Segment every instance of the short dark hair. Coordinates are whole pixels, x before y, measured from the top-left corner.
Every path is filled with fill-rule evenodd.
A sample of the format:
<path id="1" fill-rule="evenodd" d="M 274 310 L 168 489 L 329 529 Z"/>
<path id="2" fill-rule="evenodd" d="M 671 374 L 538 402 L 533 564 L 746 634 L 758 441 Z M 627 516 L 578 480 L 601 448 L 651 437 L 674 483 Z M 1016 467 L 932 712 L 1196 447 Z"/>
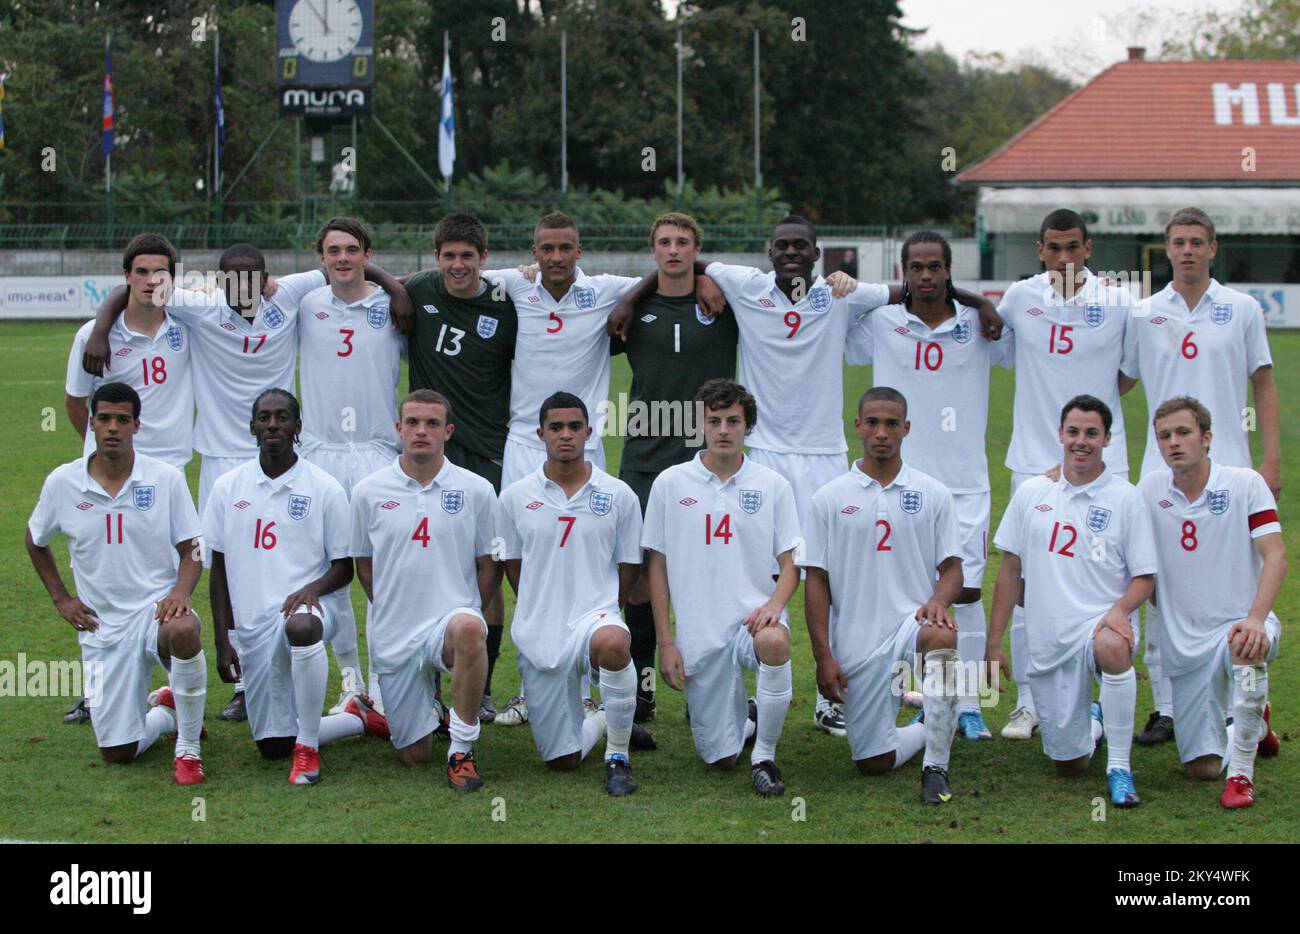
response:
<path id="1" fill-rule="evenodd" d="M 866 403 L 876 401 L 884 401 L 897 403 L 902 405 L 906 419 L 908 405 L 905 397 L 899 390 L 886 386 L 877 386 L 863 393 L 858 402 L 857 410 L 860 416 L 863 407 Z"/>
<path id="2" fill-rule="evenodd" d="M 745 420 L 747 434 L 756 426 L 758 417 L 755 397 L 741 384 L 729 378 L 714 378 L 705 382 L 696 393 L 694 401 L 702 404 L 705 410 L 716 410 L 728 408 L 738 403 L 742 406 Z"/>
<path id="3" fill-rule="evenodd" d="M 654 247 L 658 229 L 662 226 L 674 226 L 689 231 L 692 235 L 697 248 L 702 247 L 702 230 L 697 220 L 689 214 L 678 212 L 670 212 L 659 215 L 652 224 L 649 237 L 650 247 Z"/>
<path id="4" fill-rule="evenodd" d="M 1198 400 L 1190 396 L 1182 395 L 1167 399 L 1158 406 L 1152 419 L 1153 429 L 1158 421 L 1184 410 L 1192 413 L 1202 433 L 1210 432 L 1212 423 L 1211 414 L 1206 406 Z"/>
<path id="5" fill-rule="evenodd" d="M 582 399 L 571 393 L 564 391 L 558 391 L 549 396 L 542 404 L 539 414 L 539 426 L 544 426 L 547 414 L 552 409 L 576 408 L 581 410 L 585 422 L 590 423 L 588 410 Z"/>
<path id="6" fill-rule="evenodd" d="M 1076 409 L 1086 412 L 1094 412 L 1100 415 L 1106 433 L 1110 434 L 1112 423 L 1112 413 L 1109 407 L 1101 400 L 1094 396 L 1086 394 L 1080 394 L 1069 400 L 1062 409 L 1060 423 L 1062 428 L 1069 412 Z"/>
<path id="7" fill-rule="evenodd" d="M 945 269 L 950 272 L 952 267 L 952 251 L 951 246 L 947 239 L 937 232 L 926 230 L 914 232 L 903 244 L 900 255 L 903 267 L 904 285 L 904 304 L 909 303 L 910 295 L 906 280 L 906 269 L 911 247 L 922 243 L 937 244 L 941 246 Z M 950 276 L 947 283 L 946 296 L 948 300 L 956 300 L 956 288 Z"/>
<path id="8" fill-rule="evenodd" d="M 449 424 L 452 420 L 452 407 L 450 401 L 440 393 L 432 389 L 422 388 L 410 392 L 399 402 L 399 421 L 402 416 L 402 412 L 406 404 L 410 403 L 423 404 L 435 404 L 444 406 L 446 420 Z"/>
<path id="9" fill-rule="evenodd" d="M 123 254 L 123 271 L 129 273 L 135 258 L 140 255 L 164 255 L 168 257 L 168 272 L 171 277 L 175 278 L 175 266 L 178 256 L 176 249 L 169 240 L 160 234 L 154 233 L 143 233 L 131 238 Z"/>
<path id="10" fill-rule="evenodd" d="M 552 211 L 542 216 L 535 226 L 534 235 L 534 242 L 541 230 L 553 230 L 572 229 L 576 239 L 580 239 L 577 223 L 568 215 L 560 211 Z"/>
<path id="11" fill-rule="evenodd" d="M 330 219 L 320 230 L 317 236 L 315 247 L 317 253 L 323 255 L 323 245 L 326 235 L 331 231 L 338 231 L 349 235 L 357 239 L 363 251 L 371 251 L 372 243 L 368 229 L 356 218 L 339 216 Z"/>
<path id="12" fill-rule="evenodd" d="M 817 242 L 817 231 L 815 225 L 809 220 L 801 215 L 793 214 L 789 214 L 776 222 L 772 229 L 773 236 L 776 229 L 781 226 L 794 225 L 805 227 L 810 232 L 812 242 L 815 246 Z"/>
<path id="13" fill-rule="evenodd" d="M 245 261 L 255 270 L 265 271 L 266 267 L 264 255 L 256 246 L 248 243 L 238 243 L 227 248 L 220 256 L 218 265 L 219 271 L 228 271 L 235 262 Z"/>
<path id="14" fill-rule="evenodd" d="M 454 242 L 468 243 L 476 248 L 481 255 L 487 251 L 488 234 L 486 228 L 480 220 L 468 213 L 451 213 L 440 219 L 435 227 L 433 234 L 433 243 L 435 252 L 439 252 L 445 243 Z"/>
<path id="15" fill-rule="evenodd" d="M 1050 212 L 1043 220 L 1040 225 L 1039 242 L 1043 240 L 1047 230 L 1067 231 L 1076 228 L 1081 231 L 1083 240 L 1088 240 L 1088 233 L 1086 223 L 1080 214 L 1072 210 L 1062 208 Z"/>
<path id="16" fill-rule="evenodd" d="M 1200 208 L 1188 207 L 1179 210 L 1171 217 L 1165 228 L 1166 243 L 1168 242 L 1172 226 L 1199 225 L 1206 229 L 1209 241 L 1214 241 L 1216 237 L 1216 229 L 1213 221 L 1207 213 Z"/>
<path id="17" fill-rule="evenodd" d="M 111 381 L 100 385 L 92 394 L 89 406 L 91 417 L 95 415 L 98 404 L 102 402 L 111 404 L 128 403 L 132 405 L 133 418 L 138 421 L 141 413 L 141 400 L 138 394 L 131 386 L 119 381 Z"/>
<path id="18" fill-rule="evenodd" d="M 263 399 L 272 396 L 282 396 L 288 400 L 294 421 L 301 422 L 301 410 L 298 400 L 293 393 L 286 389 L 277 387 L 272 387 L 261 392 L 253 402 L 251 413 L 251 420 L 255 421 L 257 409 Z"/>

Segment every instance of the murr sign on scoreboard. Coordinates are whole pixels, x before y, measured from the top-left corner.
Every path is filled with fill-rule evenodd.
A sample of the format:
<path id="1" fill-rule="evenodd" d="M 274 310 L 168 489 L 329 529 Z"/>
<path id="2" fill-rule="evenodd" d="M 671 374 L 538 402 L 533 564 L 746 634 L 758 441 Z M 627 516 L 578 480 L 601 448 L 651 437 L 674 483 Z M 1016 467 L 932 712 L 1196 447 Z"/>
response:
<path id="1" fill-rule="evenodd" d="M 374 0 L 277 0 L 277 89 L 282 116 L 347 117 L 370 114 L 374 79 Z"/>

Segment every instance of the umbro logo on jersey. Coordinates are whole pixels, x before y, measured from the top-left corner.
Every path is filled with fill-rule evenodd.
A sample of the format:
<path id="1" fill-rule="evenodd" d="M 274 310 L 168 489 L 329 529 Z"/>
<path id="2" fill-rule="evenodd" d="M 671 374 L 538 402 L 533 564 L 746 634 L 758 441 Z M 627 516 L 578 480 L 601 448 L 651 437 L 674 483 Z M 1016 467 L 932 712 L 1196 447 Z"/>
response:
<path id="1" fill-rule="evenodd" d="M 93 508 L 93 504 L 87 501 L 83 501 L 77 504 L 77 509 L 83 511 Z"/>
<path id="2" fill-rule="evenodd" d="M 524 507 L 529 510 L 535 510 L 542 507 L 544 503 L 540 501 L 534 501 L 528 504 Z"/>
<path id="3" fill-rule="evenodd" d="M 860 507 L 856 505 L 851 505 L 844 507 L 840 512 L 845 515 L 853 515 L 860 511 Z"/>
<path id="4" fill-rule="evenodd" d="M 330 314 L 324 311 L 318 311 L 315 316 L 318 320 L 325 320 L 329 318 Z"/>
<path id="5" fill-rule="evenodd" d="M 1035 508 L 1036 510 L 1045 513 L 1051 511 L 1053 507 L 1049 504 L 1045 503 L 1040 503 Z"/>
<path id="6" fill-rule="evenodd" d="M 424 304 L 422 307 L 425 312 L 429 314 L 438 314 L 439 312 L 435 306 L 431 304 Z"/>
<path id="7" fill-rule="evenodd" d="M 689 497 L 679 500 L 680 504 L 687 507 L 695 505 L 698 501 L 696 499 Z"/>
<path id="8" fill-rule="evenodd" d="M 387 510 L 391 510 L 399 507 L 401 505 L 396 501 L 391 501 L 391 500 L 381 504 L 380 508 Z"/>
<path id="9" fill-rule="evenodd" d="M 540 297 L 533 295 L 528 296 L 528 301 L 533 304 L 540 303 Z"/>
<path id="10" fill-rule="evenodd" d="M 234 508 L 241 509 L 245 509 L 251 505 L 250 501 L 242 500 L 234 504 Z"/>
<path id="11" fill-rule="evenodd" d="M 1163 316 L 1157 316 L 1150 319 L 1150 323 L 1154 325 L 1159 325 L 1165 323 L 1168 319 Z"/>
<path id="12" fill-rule="evenodd" d="M 114 355 L 120 357 L 124 357 L 128 355 L 132 352 L 132 348 L 128 347 L 123 347 Z"/>
<path id="13" fill-rule="evenodd" d="M 232 323 L 228 322 L 222 322 L 220 326 L 224 329 L 231 332 L 236 331 L 236 327 Z"/>
<path id="14" fill-rule="evenodd" d="M 645 314 L 640 320 L 644 323 L 649 324 L 657 320 L 657 316 L 653 314 Z"/>
<path id="15" fill-rule="evenodd" d="M 903 336 L 906 336 L 910 334 L 910 332 L 908 328 L 901 326 L 895 328 L 895 332 Z"/>
<path id="16" fill-rule="evenodd" d="M 1036 307 L 1032 307 L 1026 312 L 1032 316 L 1040 316 L 1044 313 L 1042 309 Z"/>
<path id="17" fill-rule="evenodd" d="M 759 304 L 764 307 L 771 308 L 776 308 L 775 303 L 769 299 L 763 298 L 759 300 Z"/>
<path id="18" fill-rule="evenodd" d="M 1166 509 L 1171 508 L 1174 504 L 1170 501 L 1166 499 L 1162 499 L 1158 504 L 1161 508 Z"/>

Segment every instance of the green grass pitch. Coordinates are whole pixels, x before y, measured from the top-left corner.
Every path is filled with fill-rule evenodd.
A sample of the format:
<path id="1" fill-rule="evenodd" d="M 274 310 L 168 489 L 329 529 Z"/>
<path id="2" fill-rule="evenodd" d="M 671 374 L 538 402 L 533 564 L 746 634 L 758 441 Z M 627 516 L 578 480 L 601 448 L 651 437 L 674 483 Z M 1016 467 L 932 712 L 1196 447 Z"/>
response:
<path id="1" fill-rule="evenodd" d="M 815 685 L 800 591 L 791 603 L 795 696 L 778 752 L 789 790 L 785 800 L 761 800 L 750 790 L 747 768 L 730 774 L 705 772 L 691 744 L 681 695 L 662 687 L 658 717 L 651 725 L 660 750 L 633 757 L 640 790 L 630 799 L 609 799 L 598 760 L 568 774 L 548 774 L 539 761 L 527 727 L 485 726 L 476 752 L 488 787 L 465 798 L 447 788 L 441 767 L 405 768 L 387 743 L 361 737 L 325 748 L 323 781 L 311 790 L 288 785 L 288 761 L 266 762 L 256 754 L 247 726 L 216 719 L 231 690 L 210 671 L 204 785 L 184 790 L 170 784 L 171 744 L 166 737 L 130 767 L 102 765 L 89 726 L 63 726 L 67 697 L 0 697 L 0 838 L 112 842 L 361 842 L 577 842 L 920 842 L 1232 842 L 1293 840 L 1300 804 L 1287 790 L 1300 776 L 1300 750 L 1288 741 L 1300 728 L 1300 677 L 1294 648 L 1286 645 L 1271 674 L 1274 728 L 1284 737 L 1282 756 L 1257 766 L 1258 801 L 1248 812 L 1225 812 L 1217 806 L 1220 783 L 1195 783 L 1183 777 L 1173 745 L 1133 750 L 1137 785 L 1146 803 L 1134 812 L 1097 807 L 1093 800 L 1105 795 L 1104 761 L 1094 761 L 1082 781 L 1058 780 L 1037 739 L 1030 743 L 955 741 L 950 774 L 956 798 L 941 809 L 919 803 L 919 760 L 890 775 L 867 780 L 855 773 L 845 740 L 828 737 L 811 724 Z M 25 525 L 46 473 L 80 454 L 80 441 L 63 414 L 63 373 L 75 323 L 4 323 L 0 471 L 0 661 L 77 659 L 76 635 L 54 610 L 30 566 L 22 544 Z M 1300 332 L 1270 334 L 1284 411 L 1283 434 L 1287 479 L 1281 511 L 1293 556 L 1300 524 L 1286 524 L 1300 502 L 1300 438 L 1293 416 L 1300 411 L 1300 349 Z M 995 524 L 1006 505 L 1009 479 L 1002 463 L 1011 428 L 1012 377 L 1000 369 L 994 375 L 988 443 Z M 861 455 L 851 422 L 853 399 L 871 383 L 868 368 L 845 368 L 845 425 L 852 455 Z M 1145 406 L 1141 386 L 1125 398 L 1132 464 L 1140 464 Z M 493 686 L 499 704 L 518 691 L 513 647 L 507 637 Z M 1292 575 L 1276 608 L 1285 625 L 1300 616 L 1300 575 Z M 611 394 L 629 389 L 626 360 L 617 358 Z M 1005 700 L 985 714 L 995 734 L 1011 710 Z M 1150 709 L 1149 686 L 1142 675 L 1137 716 L 1139 728 Z M 210 617 L 206 575 L 193 597 L 203 619 Z M 617 473 L 620 442 L 607 439 L 610 469 Z M 986 575 L 986 605 L 999 562 L 994 555 Z M 361 620 L 365 609 L 358 584 L 351 592 Z M 337 671 L 331 671 L 330 699 L 338 695 Z M 188 473 L 197 490 L 198 458 Z M 213 658 L 210 634 L 204 634 L 209 663 Z M 73 583 L 60 545 L 66 582 Z"/>

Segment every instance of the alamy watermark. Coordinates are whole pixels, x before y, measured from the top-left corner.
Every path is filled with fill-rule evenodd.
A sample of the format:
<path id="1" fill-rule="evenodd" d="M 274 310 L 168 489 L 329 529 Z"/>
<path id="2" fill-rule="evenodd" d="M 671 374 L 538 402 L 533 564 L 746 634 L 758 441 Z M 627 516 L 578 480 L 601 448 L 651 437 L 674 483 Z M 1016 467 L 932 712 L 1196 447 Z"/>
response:
<path id="1" fill-rule="evenodd" d="M 29 659 L 25 653 L 19 652 L 16 660 L 0 659 L 0 697 L 85 697 L 90 708 L 96 706 L 102 695 L 104 671 L 103 663 L 98 661 L 84 662 L 79 659 L 59 659 L 51 660 Z"/>

